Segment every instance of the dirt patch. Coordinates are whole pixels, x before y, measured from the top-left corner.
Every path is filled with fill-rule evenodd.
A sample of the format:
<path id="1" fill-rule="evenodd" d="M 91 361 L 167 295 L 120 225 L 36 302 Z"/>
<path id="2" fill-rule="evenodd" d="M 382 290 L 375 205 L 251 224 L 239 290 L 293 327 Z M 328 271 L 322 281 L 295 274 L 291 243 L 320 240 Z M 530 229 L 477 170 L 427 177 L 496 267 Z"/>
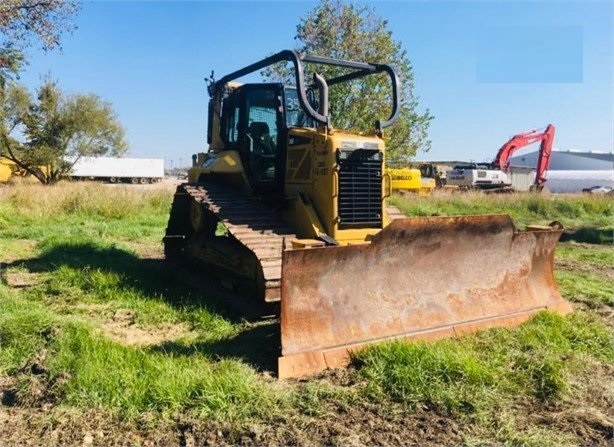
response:
<path id="1" fill-rule="evenodd" d="M 614 308 L 605 306 L 603 306 L 595 310 L 595 311 L 600 317 L 604 319 L 605 324 L 612 328 L 613 332 L 614 330 Z"/>
<path id="2" fill-rule="evenodd" d="M 614 445 L 614 388 L 612 379 L 614 375 L 614 365 L 589 361 L 584 366 L 586 373 L 582 375 L 583 379 L 571 382 L 571 396 L 565 401 L 554 407 L 532 412 L 523 411 L 526 417 L 532 419 L 533 423 L 553 427 L 563 433 L 568 433 L 581 441 L 582 445 Z"/>
<path id="3" fill-rule="evenodd" d="M 102 411 L 88 410 L 82 412 L 74 410 L 56 408 L 33 411 L 22 408 L 0 408 L 0 437 L 3 445 L 11 445 L 20 446 L 29 445 L 50 446 L 65 445 L 69 446 L 74 445 L 86 446 L 91 445 L 137 445 L 150 446 L 179 444 L 170 437 L 165 436 L 170 432 L 164 428 L 159 436 L 153 429 L 150 435 L 143 434 L 143 430 L 131 424 L 126 424 L 114 419 Z"/>
<path id="4" fill-rule="evenodd" d="M 18 289 L 30 287 L 36 285 L 40 282 L 40 275 L 33 273 L 22 271 L 8 271 L 0 270 L 0 277 L 5 284 L 9 287 Z"/>
<path id="5" fill-rule="evenodd" d="M 121 421 L 100 410 L 87 410 L 83 412 L 58 408 L 41 410 L 33 413 L 21 408 L 0 408 L 0 437 L 5 445 L 39 445 L 43 446 L 60 445 L 134 445 L 151 446 L 178 445 L 189 446 L 206 445 L 365 445 L 452 445 L 462 443 L 461 427 L 452 420 L 425 412 L 408 415 L 373 405 L 366 407 L 355 407 L 351 409 L 331 408 L 330 413 L 315 418 L 296 413 L 281 415 L 277 419 L 268 421 L 254 421 L 238 427 L 225 422 L 194 419 L 185 415 L 177 415 L 170 420 L 157 420 L 146 414 L 134 422 Z"/>
<path id="6" fill-rule="evenodd" d="M 7 445 L 82 445 L 139 445 L 148 447 L 170 445 L 196 446 L 217 445 L 332 445 L 355 446 L 370 445 L 419 446 L 462 445 L 473 439 L 489 445 L 497 445 L 502 442 L 501 433 L 510 430 L 520 434 L 541 431 L 558 432 L 573 445 L 594 445 L 611 446 L 614 441 L 614 421 L 611 410 L 614 403 L 614 390 L 611 386 L 614 365 L 590 363 L 585 366 L 592 379 L 573 384 L 574 388 L 567 399 L 552 406 L 528 398 L 514 405 L 513 426 L 509 426 L 510 419 L 493 414 L 489 424 L 474 425 L 471 420 L 424 406 L 412 408 L 384 399 L 363 399 L 351 401 L 346 398 L 328 397 L 313 409 L 296 406 L 266 416 L 237 423 L 195 417 L 187 413 L 179 413 L 163 418 L 145 412 L 133 420 L 122 419 L 100 408 L 76 409 L 55 404 L 53 398 L 53 384 L 41 384 L 38 400 L 0 406 L 0 439 Z M 361 386 L 357 373 L 350 368 L 325 373 L 318 377 L 319 382 L 342 387 L 346 391 L 358 390 Z M 15 378 L 0 378 L 0 384 L 9 389 L 15 389 Z M 304 380 L 288 383 L 295 388 L 307 387 L 311 381 Z M 40 373 L 41 382 L 45 382 L 46 374 Z"/>
<path id="7" fill-rule="evenodd" d="M 7 407 L 11 407 L 17 405 L 18 401 L 17 388 L 17 382 L 16 378 L 12 376 L 8 376 L 0 374 L 0 405 Z"/>
<path id="8" fill-rule="evenodd" d="M 187 324 L 167 324 L 148 327 L 142 327 L 136 324 L 136 315 L 134 311 L 127 309 L 119 309 L 110 317 L 106 319 L 98 326 L 105 336 L 118 343 L 130 346 L 139 346 L 139 347 L 159 344 L 168 341 L 173 341 L 190 337 L 196 338 L 197 334 L 191 330 Z"/>
<path id="9" fill-rule="evenodd" d="M 10 264 L 23 258 L 23 253 L 30 253 L 34 251 L 38 243 L 37 241 L 26 239 L 20 239 L 16 244 L 14 249 L 8 252 L 2 253 L 2 259 L 0 259 L 0 264 Z"/>
<path id="10" fill-rule="evenodd" d="M 602 276 L 614 281 L 614 266 L 602 264 L 594 264 L 571 260 L 557 260 L 555 265 L 557 269 L 563 269 L 569 271 L 580 272 Z"/>
<path id="11" fill-rule="evenodd" d="M 128 241 L 124 242 L 129 248 L 135 251 L 139 258 L 146 260 L 160 260 L 164 259 L 164 252 L 163 245 L 160 239 L 160 244 L 153 245 L 150 243 L 140 243 L 132 241 Z"/>
<path id="12" fill-rule="evenodd" d="M 85 304 L 81 303 L 73 306 L 74 310 L 78 312 L 97 328 L 104 336 L 116 342 L 124 345 L 141 347 L 159 344 L 168 341 L 196 338 L 198 334 L 192 330 L 188 324 L 169 323 L 158 325 L 142 326 L 137 321 L 137 313 L 130 309 L 121 309 L 113 310 L 106 304 Z"/>

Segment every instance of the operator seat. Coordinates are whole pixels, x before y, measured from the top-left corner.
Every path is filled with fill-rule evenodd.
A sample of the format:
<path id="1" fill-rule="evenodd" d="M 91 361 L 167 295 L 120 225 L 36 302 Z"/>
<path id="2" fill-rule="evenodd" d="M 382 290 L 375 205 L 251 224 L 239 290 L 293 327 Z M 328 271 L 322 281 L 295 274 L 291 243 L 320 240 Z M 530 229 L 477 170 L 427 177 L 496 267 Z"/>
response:
<path id="1" fill-rule="evenodd" d="M 269 154 L 274 154 L 275 151 L 268 124 L 265 122 L 253 122 L 249 125 L 248 132 L 253 144 L 252 151 L 256 153 Z"/>
<path id="2" fill-rule="evenodd" d="M 255 177 L 256 181 L 260 183 L 270 183 L 274 181 L 275 177 L 275 153 L 276 146 L 270 135 L 270 130 L 267 122 L 252 122 L 248 128 L 248 134 L 250 141 L 250 159 L 251 171 Z"/>

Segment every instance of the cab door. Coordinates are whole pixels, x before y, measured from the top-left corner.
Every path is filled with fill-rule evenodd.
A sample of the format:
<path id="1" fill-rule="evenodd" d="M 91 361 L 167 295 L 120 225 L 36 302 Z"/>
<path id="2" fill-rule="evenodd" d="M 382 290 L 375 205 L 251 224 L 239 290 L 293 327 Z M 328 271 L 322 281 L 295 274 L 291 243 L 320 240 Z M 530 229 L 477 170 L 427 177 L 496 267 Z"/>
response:
<path id="1" fill-rule="evenodd" d="M 280 104 L 281 88 L 276 84 L 271 85 L 246 85 L 243 92 L 245 100 L 245 113 L 243 126 L 245 130 L 241 151 L 243 160 L 252 186 L 262 189 L 276 188 L 280 174 L 279 170 L 281 125 L 281 108 Z"/>

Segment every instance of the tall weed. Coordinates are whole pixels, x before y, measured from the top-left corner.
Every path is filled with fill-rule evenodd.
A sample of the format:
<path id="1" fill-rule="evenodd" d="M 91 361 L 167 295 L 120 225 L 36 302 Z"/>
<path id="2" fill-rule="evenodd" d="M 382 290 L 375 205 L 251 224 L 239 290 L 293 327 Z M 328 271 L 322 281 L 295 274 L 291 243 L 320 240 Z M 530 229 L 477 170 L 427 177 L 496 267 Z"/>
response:
<path id="1" fill-rule="evenodd" d="M 79 182 L 72 183 L 67 182 L 52 186 L 34 185 L 22 185 L 4 188 L 0 192 L 2 202 L 10 204 L 12 213 L 38 218 L 55 218 L 68 215 L 76 215 L 114 219 L 119 219 L 133 215 L 139 212 L 168 212 L 172 198 L 172 190 L 168 188 L 159 188 L 147 190 L 132 187 L 112 186 L 93 183 Z M 9 211 L 3 209 L 2 215 Z"/>

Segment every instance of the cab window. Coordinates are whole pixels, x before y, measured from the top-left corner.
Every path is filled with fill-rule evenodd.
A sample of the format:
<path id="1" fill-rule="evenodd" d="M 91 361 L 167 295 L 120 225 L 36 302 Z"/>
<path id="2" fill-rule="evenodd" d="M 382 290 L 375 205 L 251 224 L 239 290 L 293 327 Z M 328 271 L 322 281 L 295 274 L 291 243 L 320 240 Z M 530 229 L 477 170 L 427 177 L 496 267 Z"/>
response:
<path id="1" fill-rule="evenodd" d="M 249 146 L 249 162 L 253 181 L 257 183 L 274 183 L 276 178 L 276 165 L 277 143 L 279 134 L 277 116 L 279 108 L 278 89 L 262 88 L 247 91 L 247 125 L 246 134 Z"/>
<path id="2" fill-rule="evenodd" d="M 315 123 L 305 112 L 302 108 L 299 101 L 297 89 L 294 87 L 286 87 L 285 90 L 284 107 L 285 105 L 286 125 L 289 127 L 315 127 Z M 313 100 L 313 95 L 309 91 L 308 98 L 311 106 L 317 109 L 317 101 Z"/>

